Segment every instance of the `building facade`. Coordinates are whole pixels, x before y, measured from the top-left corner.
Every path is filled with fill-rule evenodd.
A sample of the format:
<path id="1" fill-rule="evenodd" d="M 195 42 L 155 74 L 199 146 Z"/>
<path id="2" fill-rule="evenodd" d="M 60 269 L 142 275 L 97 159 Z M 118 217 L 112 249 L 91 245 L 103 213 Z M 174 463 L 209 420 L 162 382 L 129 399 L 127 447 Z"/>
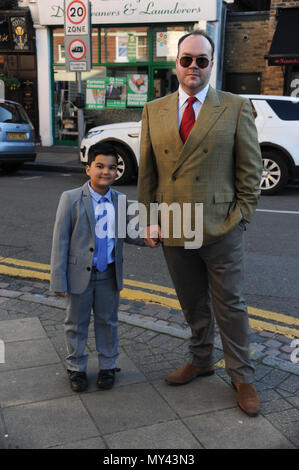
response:
<path id="1" fill-rule="evenodd" d="M 224 27 L 224 2 L 220 0 L 134 0 L 92 0 L 92 68 L 90 72 L 82 72 L 82 89 L 87 102 L 84 110 L 86 129 L 97 125 L 120 121 L 140 120 L 144 102 L 163 96 L 176 90 L 178 85 L 175 72 L 175 65 L 178 38 L 197 27 L 207 30 L 214 40 L 216 45 L 215 63 L 211 82 L 216 87 L 221 89 Z M 64 24 L 64 0 L 22 0 L 19 4 L 30 8 L 35 30 L 37 57 L 40 132 L 42 145 L 63 144 L 75 144 L 77 137 L 75 100 L 77 92 L 76 72 L 66 72 L 65 61 Z"/>
<path id="2" fill-rule="evenodd" d="M 299 96 L 299 44 L 297 31 L 299 22 L 299 1 L 285 1 L 271 0 L 269 10 L 245 12 L 228 10 L 226 27 L 223 84 L 223 89 L 237 93 L 249 93 L 279 95 L 288 95 Z"/>
<path id="3" fill-rule="evenodd" d="M 20 9 L 18 10 L 4 10 L 0 11 L 0 79 L 4 82 L 3 97 L 10 100 L 16 101 L 21 103 L 27 112 L 38 134 L 39 117 L 38 112 L 37 85 L 37 76 L 36 53 L 34 37 L 34 30 L 29 9 Z"/>

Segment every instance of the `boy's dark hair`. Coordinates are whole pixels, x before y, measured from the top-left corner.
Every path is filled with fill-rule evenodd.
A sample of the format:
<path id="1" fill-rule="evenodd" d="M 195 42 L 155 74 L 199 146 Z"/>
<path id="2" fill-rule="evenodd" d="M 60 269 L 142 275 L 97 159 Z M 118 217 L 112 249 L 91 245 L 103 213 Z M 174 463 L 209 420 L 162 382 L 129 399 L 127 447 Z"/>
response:
<path id="1" fill-rule="evenodd" d="M 103 142 L 105 143 L 98 143 L 93 145 L 89 148 L 88 155 L 88 163 L 86 163 L 90 166 L 95 159 L 97 155 L 102 155 L 111 156 L 115 157 L 117 165 L 118 163 L 118 154 L 115 148 L 111 144 L 107 143 Z"/>
<path id="2" fill-rule="evenodd" d="M 211 59 L 213 60 L 214 53 L 215 47 L 214 41 L 212 39 L 207 33 L 205 30 L 200 29 L 196 29 L 186 34 L 179 39 L 178 44 L 178 57 L 179 55 L 179 49 L 182 42 L 188 37 L 194 35 L 199 35 L 204 37 L 210 42 L 212 49 L 212 54 Z"/>

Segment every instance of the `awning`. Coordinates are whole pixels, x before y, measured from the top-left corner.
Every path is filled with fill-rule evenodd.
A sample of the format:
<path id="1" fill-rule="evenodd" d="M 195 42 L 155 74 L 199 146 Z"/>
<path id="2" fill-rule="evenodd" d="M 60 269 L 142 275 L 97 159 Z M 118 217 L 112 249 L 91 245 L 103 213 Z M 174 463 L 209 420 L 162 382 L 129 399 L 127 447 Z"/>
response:
<path id="1" fill-rule="evenodd" d="M 298 35 L 299 13 L 299 8 L 283 8 L 279 14 L 278 21 L 270 49 L 269 54 L 264 57 L 268 59 L 268 65 L 278 65 L 299 64 L 299 44 Z"/>

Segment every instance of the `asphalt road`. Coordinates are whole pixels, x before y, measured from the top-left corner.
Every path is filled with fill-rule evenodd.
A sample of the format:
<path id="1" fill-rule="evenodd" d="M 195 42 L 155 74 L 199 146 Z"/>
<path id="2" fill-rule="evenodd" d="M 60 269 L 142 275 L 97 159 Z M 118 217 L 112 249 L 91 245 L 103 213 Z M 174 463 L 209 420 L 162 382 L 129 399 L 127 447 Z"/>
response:
<path id="1" fill-rule="evenodd" d="M 299 318 L 299 245 L 298 241 L 299 225 L 299 184 L 289 186 L 277 196 L 262 196 L 255 216 L 246 233 L 246 260 L 245 295 L 250 306 L 285 314 Z M 1 219 L 0 226 L 0 256 L 49 264 L 52 234 L 56 210 L 60 195 L 65 190 L 75 188 L 87 181 L 85 175 L 29 171 L 25 170 L 13 175 L 0 174 Z M 173 287 L 168 273 L 161 249 L 138 248 L 126 245 L 124 255 L 124 278 Z M 137 196 L 136 185 L 116 187 L 126 193 L 130 200 L 136 200 Z"/>

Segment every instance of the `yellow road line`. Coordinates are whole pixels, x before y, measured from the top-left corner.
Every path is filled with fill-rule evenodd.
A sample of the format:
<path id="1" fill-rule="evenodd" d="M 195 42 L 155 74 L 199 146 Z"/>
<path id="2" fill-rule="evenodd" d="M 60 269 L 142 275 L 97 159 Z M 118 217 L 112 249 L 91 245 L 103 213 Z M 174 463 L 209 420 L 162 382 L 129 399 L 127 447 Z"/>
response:
<path id="1" fill-rule="evenodd" d="M 259 330 L 264 330 L 283 335 L 292 338 L 299 338 L 299 330 L 294 329 L 281 325 L 273 324 L 271 323 L 253 319 L 249 319 L 249 324 L 251 328 Z"/>
<path id="2" fill-rule="evenodd" d="M 120 296 L 127 299 L 135 301 L 143 301 L 146 303 L 154 303 L 175 309 L 180 309 L 180 305 L 178 301 L 179 300 L 162 297 L 160 295 L 148 293 L 143 291 L 124 288 L 121 292 Z"/>
<path id="3" fill-rule="evenodd" d="M 149 290 L 152 290 L 169 294 L 177 296 L 176 295 L 175 289 L 155 284 L 147 283 L 139 281 L 135 281 L 127 279 L 124 279 L 124 284 L 131 286 L 142 288 Z"/>
<path id="4" fill-rule="evenodd" d="M 0 264 L 0 273 L 3 274 L 20 277 L 38 279 L 46 280 L 50 280 L 50 274 L 48 273 L 44 273 L 35 271 L 31 271 L 26 269 L 16 268 L 5 266 Z"/>
<path id="5" fill-rule="evenodd" d="M 251 307 L 248 307 L 248 313 L 251 315 L 256 316 L 270 320 L 272 320 L 296 326 L 299 326 L 299 320 L 298 318 L 287 316 L 289 315 L 280 314 L 270 311 L 263 310 Z"/>
<path id="6" fill-rule="evenodd" d="M 41 272 L 39 271 L 7 266 L 7 264 L 11 264 L 17 266 L 40 269 L 46 271 L 50 271 L 50 265 L 11 258 L 6 258 L 2 257 L 0 260 L 0 273 L 13 276 L 46 280 L 50 280 L 50 273 Z M 136 301 L 142 301 L 146 303 L 153 303 L 174 309 L 179 310 L 181 309 L 179 302 L 176 298 L 171 298 L 148 292 L 141 290 L 124 288 L 121 292 L 120 297 L 126 299 Z M 299 319 L 285 315 L 252 307 L 248 307 L 248 313 L 253 316 L 294 326 L 299 326 Z M 291 337 L 299 337 L 299 331 L 286 326 L 274 324 L 269 322 L 264 322 L 250 317 L 249 322 L 251 327 L 260 330 L 265 330 Z M 145 289 L 168 294 L 175 295 L 175 290 L 164 286 L 127 279 L 124 279 L 124 284 L 130 286 L 140 289 Z"/>
<path id="7" fill-rule="evenodd" d="M 18 259 L 8 258 L 2 258 L 4 257 L 0 258 L 0 263 L 3 264 L 1 263 L 9 264 L 17 266 L 29 267 L 44 270 L 50 270 L 50 265 L 39 263 L 22 260 Z"/>

